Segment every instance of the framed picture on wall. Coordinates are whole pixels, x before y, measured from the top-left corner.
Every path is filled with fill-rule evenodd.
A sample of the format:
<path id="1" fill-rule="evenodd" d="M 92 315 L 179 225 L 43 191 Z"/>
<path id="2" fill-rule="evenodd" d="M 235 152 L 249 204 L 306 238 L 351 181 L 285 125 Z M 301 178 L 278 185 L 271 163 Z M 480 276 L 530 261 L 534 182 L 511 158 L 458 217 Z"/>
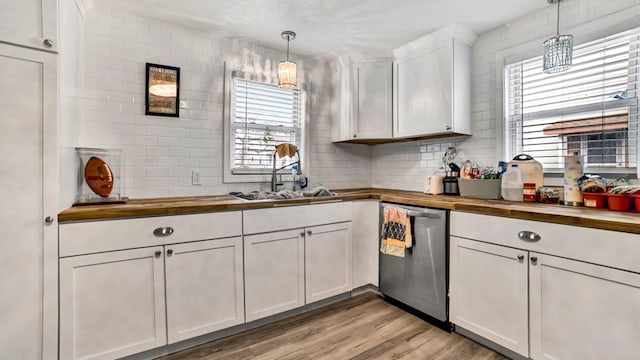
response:
<path id="1" fill-rule="evenodd" d="M 176 67 L 154 64 L 150 63 L 146 63 L 146 82 L 145 93 L 146 97 L 145 110 L 145 115 L 150 115 L 174 117 L 179 117 L 179 99 L 180 77 L 180 68 Z"/>

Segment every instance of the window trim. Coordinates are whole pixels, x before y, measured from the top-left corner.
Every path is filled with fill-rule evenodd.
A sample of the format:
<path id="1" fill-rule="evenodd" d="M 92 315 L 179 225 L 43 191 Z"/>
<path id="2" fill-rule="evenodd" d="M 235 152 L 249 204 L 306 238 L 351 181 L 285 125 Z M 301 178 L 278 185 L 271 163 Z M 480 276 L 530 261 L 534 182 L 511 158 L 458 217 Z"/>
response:
<path id="1" fill-rule="evenodd" d="M 221 153 L 222 159 L 222 183 L 270 183 L 271 179 L 271 172 L 267 173 L 257 173 L 253 174 L 247 173 L 233 174 L 230 154 L 232 150 L 231 99 L 231 91 L 233 91 L 233 75 L 250 80 L 270 84 L 277 85 L 277 78 L 276 74 L 271 74 L 271 76 L 259 75 L 238 70 L 230 70 L 226 61 L 224 62 L 223 71 L 224 75 L 223 90 L 223 109 L 222 113 L 223 119 L 223 148 Z M 310 172 L 309 161 L 310 157 L 309 134 L 309 102 L 307 98 L 304 84 L 299 83 L 298 86 L 303 92 L 303 102 L 304 112 L 301 122 L 302 133 L 301 138 L 301 146 L 303 155 L 302 162 L 302 172 L 308 177 L 310 177 Z M 282 174 L 282 181 L 291 181 L 291 172 L 283 170 L 278 174 Z"/>
<path id="2" fill-rule="evenodd" d="M 505 158 L 508 153 L 508 127 L 506 126 L 507 116 L 504 105 L 507 90 L 504 83 L 506 65 L 532 58 L 540 55 L 542 51 L 542 44 L 549 36 L 545 36 L 494 52 L 494 77 L 497 83 L 494 103 L 496 119 L 496 153 L 498 159 L 511 161 Z M 615 12 L 601 18 L 596 22 L 585 22 L 564 31 L 574 34 L 574 46 L 618 33 L 638 28 L 637 20 L 634 16 L 621 21 Z M 552 186 L 563 186 L 562 169 L 544 169 L 545 184 Z M 635 173 L 629 169 L 612 169 L 606 173 L 599 173 L 604 176 L 610 175 L 612 177 L 623 175 L 631 175 L 640 178 L 640 165 L 635 168 Z M 640 135 L 636 140 L 637 159 L 640 159 Z"/>

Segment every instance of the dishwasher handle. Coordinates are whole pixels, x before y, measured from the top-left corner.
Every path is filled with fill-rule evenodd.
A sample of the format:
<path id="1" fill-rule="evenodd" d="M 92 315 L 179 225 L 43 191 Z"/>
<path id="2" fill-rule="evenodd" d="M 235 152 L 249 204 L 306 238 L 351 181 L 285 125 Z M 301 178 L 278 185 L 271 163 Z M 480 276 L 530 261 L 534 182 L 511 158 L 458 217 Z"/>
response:
<path id="1" fill-rule="evenodd" d="M 414 211 L 407 211 L 407 216 L 417 217 L 421 217 L 433 219 L 439 219 L 442 217 L 438 214 L 430 213 L 426 212 Z"/>

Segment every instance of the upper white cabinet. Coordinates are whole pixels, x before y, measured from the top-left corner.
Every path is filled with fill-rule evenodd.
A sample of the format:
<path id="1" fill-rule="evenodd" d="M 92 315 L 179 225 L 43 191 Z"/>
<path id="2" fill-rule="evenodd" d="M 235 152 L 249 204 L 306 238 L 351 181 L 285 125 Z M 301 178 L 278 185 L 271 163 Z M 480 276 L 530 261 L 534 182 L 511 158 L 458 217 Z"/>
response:
<path id="1" fill-rule="evenodd" d="M 371 61 L 351 64 L 352 82 L 352 99 L 351 136 L 354 141 L 363 140 L 388 139 L 392 137 L 392 61 Z"/>
<path id="2" fill-rule="evenodd" d="M 470 82 L 471 50 L 470 46 L 475 38 L 474 34 L 459 26 L 451 26 L 416 40 L 394 51 L 393 138 L 422 138 L 432 136 L 439 136 L 463 134 L 470 134 L 470 104 L 471 86 Z"/>
<path id="3" fill-rule="evenodd" d="M 0 286 L 0 309 L 3 324 L 0 328 L 0 341 L 1 357 L 9 359 L 57 359 L 57 277 L 58 273 L 57 258 L 58 241 L 56 217 L 57 209 L 57 55 L 0 43 L 0 106 L 2 114 L 2 130 L 0 134 L 0 184 L 4 205 L 0 210 L 0 272 L 3 276 Z M 21 1 L 3 1 L 0 37 L 4 35 L 5 19 L 10 17 L 14 21 L 20 20 L 19 16 L 8 12 L 7 8 L 23 6 Z"/>
<path id="4" fill-rule="evenodd" d="M 58 5 L 58 0 L 22 0 L 18 1 L 4 1 L 2 5 L 2 10 L 0 13 L 0 41 L 42 50 L 52 51 L 56 52 L 58 48 L 58 31 L 57 27 Z"/>

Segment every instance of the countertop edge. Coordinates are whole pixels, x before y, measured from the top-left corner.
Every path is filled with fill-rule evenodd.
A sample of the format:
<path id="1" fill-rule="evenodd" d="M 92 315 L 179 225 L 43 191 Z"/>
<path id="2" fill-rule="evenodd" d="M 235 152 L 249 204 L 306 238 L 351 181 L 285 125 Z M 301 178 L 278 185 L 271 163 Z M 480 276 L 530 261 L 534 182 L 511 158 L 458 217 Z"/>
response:
<path id="1" fill-rule="evenodd" d="M 362 188 L 358 189 L 343 189 L 333 190 L 339 195 L 332 197 L 308 198 L 285 200 L 276 200 L 244 201 L 225 195 L 143 199 L 135 199 L 126 204 L 72 207 L 63 211 L 58 214 L 58 222 L 62 224 L 72 222 L 77 222 L 160 216 L 181 215 L 211 212 L 245 210 L 325 203 L 372 199 L 381 201 L 490 215 L 502 217 L 521 219 L 640 234 L 640 214 L 627 212 L 623 213 L 587 208 L 573 208 L 555 205 L 477 199 L 440 195 L 429 195 L 419 192 L 373 188 Z"/>

